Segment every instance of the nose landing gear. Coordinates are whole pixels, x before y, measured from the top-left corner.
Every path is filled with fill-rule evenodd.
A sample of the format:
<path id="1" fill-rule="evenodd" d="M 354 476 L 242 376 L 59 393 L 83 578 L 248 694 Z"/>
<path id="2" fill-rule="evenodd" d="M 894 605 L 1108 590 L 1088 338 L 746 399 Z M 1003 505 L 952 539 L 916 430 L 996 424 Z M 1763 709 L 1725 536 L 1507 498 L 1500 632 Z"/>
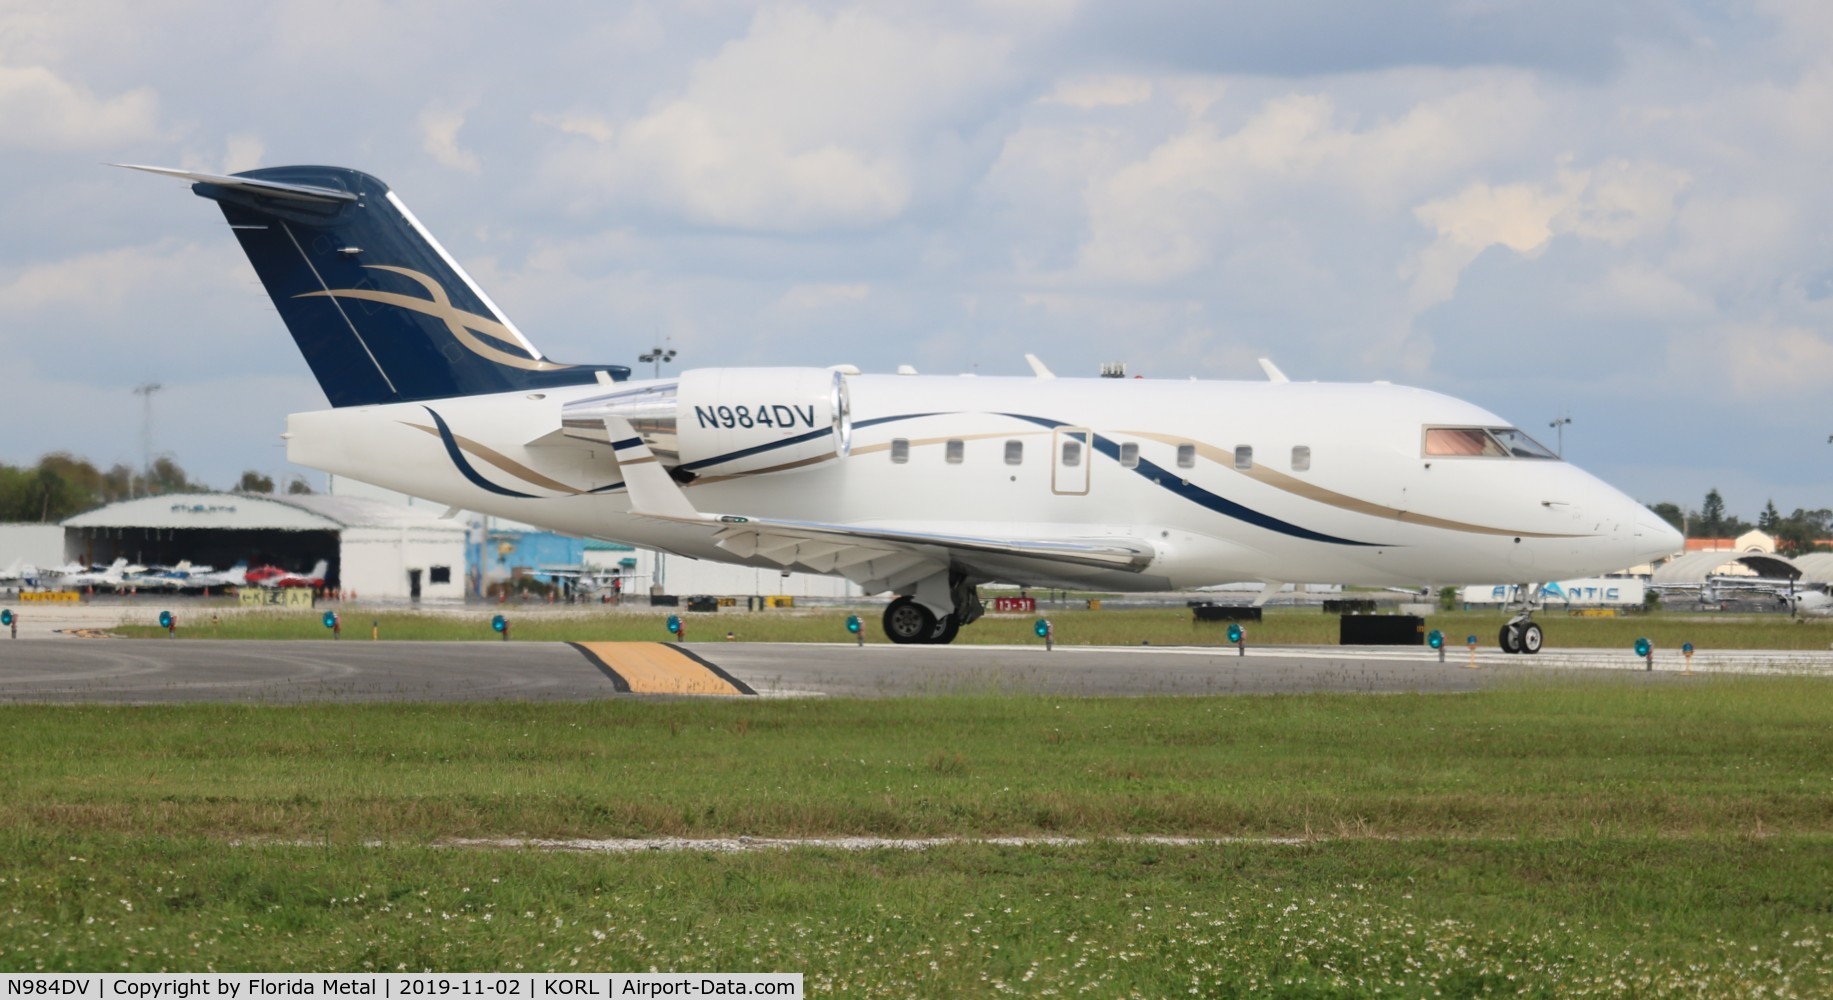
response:
<path id="1" fill-rule="evenodd" d="M 1539 609 L 1541 588 L 1539 583 L 1524 583 L 1517 586 L 1518 599 L 1505 607 L 1515 609 L 1515 615 L 1500 629 L 1499 644 L 1502 651 L 1511 654 L 1523 653 L 1536 654 L 1542 650 L 1544 636 L 1541 627 L 1532 621 L 1533 613 Z"/>

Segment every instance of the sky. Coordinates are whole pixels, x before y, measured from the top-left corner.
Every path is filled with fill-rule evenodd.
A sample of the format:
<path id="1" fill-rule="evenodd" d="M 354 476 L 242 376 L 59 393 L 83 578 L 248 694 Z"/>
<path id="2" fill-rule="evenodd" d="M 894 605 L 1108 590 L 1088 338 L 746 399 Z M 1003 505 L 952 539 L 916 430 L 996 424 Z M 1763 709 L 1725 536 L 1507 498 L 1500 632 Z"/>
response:
<path id="1" fill-rule="evenodd" d="M 152 445 L 206 482 L 227 488 L 245 468 L 284 478 L 284 414 L 327 405 L 217 211 L 176 181 L 104 166 L 123 161 L 219 172 L 304 162 L 356 167 L 386 180 L 548 358 L 624 365 L 660 342 L 681 352 L 675 366 L 856 364 L 864 370 L 1023 375 L 1031 351 L 1062 375 L 1091 375 L 1107 360 L 1149 377 L 1259 379 L 1263 355 L 1296 380 L 1393 381 L 1450 393 L 1497 412 L 1638 499 L 1695 506 L 1715 487 L 1734 514 L 1833 506 L 1833 320 L 1833 10 L 1824 0 L 1693 3 L 1644 0 L 1417 0 L 1292 4 L 1207 0 L 1098 4 L 1042 0 L 840 3 L 448 3 L 0 1 L 0 405 L 8 415 L 0 463 L 66 449 L 102 464 L 142 461 L 143 383 L 152 382 Z"/>

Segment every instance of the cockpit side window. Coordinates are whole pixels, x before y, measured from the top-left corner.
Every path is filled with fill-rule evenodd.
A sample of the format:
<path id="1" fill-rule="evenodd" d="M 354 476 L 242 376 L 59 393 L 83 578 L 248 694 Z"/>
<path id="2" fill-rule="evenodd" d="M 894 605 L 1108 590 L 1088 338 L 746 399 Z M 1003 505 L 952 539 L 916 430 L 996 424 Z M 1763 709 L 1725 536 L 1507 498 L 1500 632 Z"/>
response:
<path id="1" fill-rule="evenodd" d="M 1426 427 L 1424 431 L 1422 454 L 1426 457 L 1456 457 L 1557 459 L 1556 455 L 1517 428 L 1445 427 Z"/>
<path id="2" fill-rule="evenodd" d="M 1458 427 L 1427 427 L 1425 432 L 1423 453 L 1425 457 L 1507 457 L 1507 451 L 1484 428 Z"/>

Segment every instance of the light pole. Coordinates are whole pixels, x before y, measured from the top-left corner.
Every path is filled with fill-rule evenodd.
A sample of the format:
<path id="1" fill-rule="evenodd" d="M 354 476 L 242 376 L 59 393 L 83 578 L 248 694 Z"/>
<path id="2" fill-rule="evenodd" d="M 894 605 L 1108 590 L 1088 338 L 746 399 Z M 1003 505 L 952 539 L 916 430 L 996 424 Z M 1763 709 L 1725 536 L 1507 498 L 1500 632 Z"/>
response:
<path id="1" fill-rule="evenodd" d="M 1549 427 L 1557 430 L 1556 454 L 1563 459 L 1563 428 L 1572 423 L 1572 418 L 1568 416 L 1561 416 L 1550 423 Z"/>
<path id="2" fill-rule="evenodd" d="M 660 364 L 673 360 L 678 355 L 676 350 L 659 345 L 640 355 L 638 361 L 652 363 L 654 367 L 654 377 L 659 380 Z M 665 586 L 665 554 L 656 549 L 652 585 L 652 592 L 661 592 Z"/>
<path id="3" fill-rule="evenodd" d="M 152 427 L 152 395 L 163 388 L 161 384 L 149 381 L 138 386 L 132 391 L 143 398 L 143 425 L 142 434 L 143 456 L 143 484 L 147 494 L 151 495 L 151 468 L 153 448 Z"/>
<path id="4" fill-rule="evenodd" d="M 659 372 L 660 364 L 672 361 L 677 355 L 677 351 L 658 346 L 639 356 L 639 362 L 649 362 L 654 364 L 654 377 L 659 379 Z"/>

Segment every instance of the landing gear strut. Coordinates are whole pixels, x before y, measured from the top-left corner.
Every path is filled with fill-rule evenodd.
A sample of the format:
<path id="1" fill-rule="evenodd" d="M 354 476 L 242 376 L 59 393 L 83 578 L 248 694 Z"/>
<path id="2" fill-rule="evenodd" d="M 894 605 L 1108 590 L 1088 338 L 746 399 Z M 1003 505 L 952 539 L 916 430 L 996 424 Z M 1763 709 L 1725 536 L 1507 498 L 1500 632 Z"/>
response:
<path id="1" fill-rule="evenodd" d="M 1515 615 L 1500 629 L 1499 644 L 1503 652 L 1511 654 L 1523 653 L 1536 654 L 1541 651 L 1545 639 L 1540 626 L 1531 620 L 1540 603 L 1540 585 L 1536 583 L 1524 583 L 1517 586 L 1518 599 L 1507 607 L 1515 607 Z"/>
<path id="2" fill-rule="evenodd" d="M 891 642 L 901 644 L 948 644 L 955 639 L 961 627 L 978 619 L 984 612 L 984 605 L 978 597 L 976 589 L 963 572 L 954 571 L 924 580 L 917 585 L 916 593 L 899 596 L 888 605 L 883 617 L 883 629 Z"/>

